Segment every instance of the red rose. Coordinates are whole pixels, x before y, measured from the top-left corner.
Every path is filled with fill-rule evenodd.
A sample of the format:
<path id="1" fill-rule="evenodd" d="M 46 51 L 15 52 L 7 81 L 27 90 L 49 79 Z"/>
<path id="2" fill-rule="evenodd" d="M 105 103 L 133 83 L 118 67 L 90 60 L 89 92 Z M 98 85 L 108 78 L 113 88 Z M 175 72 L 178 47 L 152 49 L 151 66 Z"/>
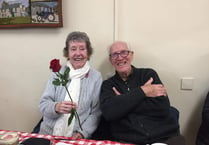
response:
<path id="1" fill-rule="evenodd" d="M 53 59 L 52 61 L 51 59 L 50 66 L 50 70 L 51 68 L 53 72 L 59 72 L 60 68 L 61 68 L 60 61 L 59 59 Z"/>

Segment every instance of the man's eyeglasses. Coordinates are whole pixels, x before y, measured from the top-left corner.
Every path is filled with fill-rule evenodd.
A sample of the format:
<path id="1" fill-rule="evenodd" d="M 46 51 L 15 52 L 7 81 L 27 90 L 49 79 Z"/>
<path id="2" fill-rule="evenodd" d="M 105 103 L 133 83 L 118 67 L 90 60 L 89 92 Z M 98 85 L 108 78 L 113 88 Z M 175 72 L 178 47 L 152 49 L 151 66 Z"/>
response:
<path id="1" fill-rule="evenodd" d="M 119 55 L 124 58 L 126 58 L 130 52 L 133 52 L 129 50 L 123 50 L 118 53 L 113 53 L 109 55 L 111 57 L 109 58 L 116 59 L 120 56 Z"/>

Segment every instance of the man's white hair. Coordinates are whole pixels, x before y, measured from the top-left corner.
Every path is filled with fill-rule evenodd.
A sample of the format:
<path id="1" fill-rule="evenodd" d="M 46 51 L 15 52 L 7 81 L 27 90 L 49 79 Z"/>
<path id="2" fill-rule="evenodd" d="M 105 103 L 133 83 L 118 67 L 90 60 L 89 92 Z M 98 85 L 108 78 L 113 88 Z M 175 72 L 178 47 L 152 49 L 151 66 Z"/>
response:
<path id="1" fill-rule="evenodd" d="M 108 54 L 110 54 L 111 50 L 113 44 L 117 42 L 121 42 L 126 44 L 128 48 L 128 50 L 132 50 L 130 45 L 131 44 L 125 41 L 116 41 L 112 43 L 108 48 Z"/>

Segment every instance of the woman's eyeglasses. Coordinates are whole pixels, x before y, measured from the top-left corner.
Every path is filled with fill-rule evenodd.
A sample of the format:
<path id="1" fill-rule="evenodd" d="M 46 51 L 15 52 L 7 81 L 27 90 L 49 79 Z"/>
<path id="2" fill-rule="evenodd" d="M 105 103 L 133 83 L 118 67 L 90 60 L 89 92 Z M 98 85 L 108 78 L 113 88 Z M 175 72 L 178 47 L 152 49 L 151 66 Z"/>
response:
<path id="1" fill-rule="evenodd" d="M 119 55 L 124 58 L 126 58 L 130 52 L 133 52 L 129 50 L 123 50 L 118 53 L 113 53 L 109 55 L 111 57 L 109 58 L 116 59 L 120 56 Z"/>

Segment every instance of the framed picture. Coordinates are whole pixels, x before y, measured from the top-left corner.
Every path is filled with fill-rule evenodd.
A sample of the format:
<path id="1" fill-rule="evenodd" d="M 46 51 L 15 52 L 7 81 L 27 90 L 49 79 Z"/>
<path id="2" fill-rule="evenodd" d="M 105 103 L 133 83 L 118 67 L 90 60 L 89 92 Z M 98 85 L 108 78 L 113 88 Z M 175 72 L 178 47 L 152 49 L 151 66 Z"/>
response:
<path id="1" fill-rule="evenodd" d="M 0 0 L 0 28 L 8 28 L 29 27 L 61 27 L 63 26 L 62 19 L 62 11 L 61 0 Z"/>

